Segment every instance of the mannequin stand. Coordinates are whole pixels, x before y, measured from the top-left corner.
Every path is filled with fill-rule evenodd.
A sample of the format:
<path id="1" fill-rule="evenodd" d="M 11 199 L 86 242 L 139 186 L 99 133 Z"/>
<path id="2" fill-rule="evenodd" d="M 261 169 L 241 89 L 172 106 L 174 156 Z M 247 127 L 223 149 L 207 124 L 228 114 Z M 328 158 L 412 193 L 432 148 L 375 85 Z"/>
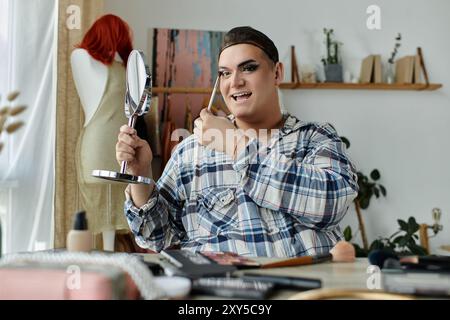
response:
<path id="1" fill-rule="evenodd" d="M 107 210 L 107 225 L 111 228 L 102 232 L 103 248 L 104 251 L 109 251 L 113 252 L 115 247 L 115 231 L 112 223 L 111 204 L 111 184 L 108 184 L 108 189 Z"/>

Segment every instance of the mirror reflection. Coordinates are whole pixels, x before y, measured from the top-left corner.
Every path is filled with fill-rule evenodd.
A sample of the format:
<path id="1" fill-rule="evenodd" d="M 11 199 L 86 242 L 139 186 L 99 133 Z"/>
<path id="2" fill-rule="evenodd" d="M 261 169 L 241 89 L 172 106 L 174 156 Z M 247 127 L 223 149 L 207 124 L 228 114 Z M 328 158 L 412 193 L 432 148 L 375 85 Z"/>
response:
<path id="1" fill-rule="evenodd" d="M 151 78 L 150 73 L 146 64 L 144 54 L 138 50 L 133 50 L 129 57 L 127 65 L 127 81 L 126 106 L 126 114 L 128 118 L 135 114 L 140 116 L 148 112 L 150 107 L 151 97 L 150 91 L 151 85 Z"/>

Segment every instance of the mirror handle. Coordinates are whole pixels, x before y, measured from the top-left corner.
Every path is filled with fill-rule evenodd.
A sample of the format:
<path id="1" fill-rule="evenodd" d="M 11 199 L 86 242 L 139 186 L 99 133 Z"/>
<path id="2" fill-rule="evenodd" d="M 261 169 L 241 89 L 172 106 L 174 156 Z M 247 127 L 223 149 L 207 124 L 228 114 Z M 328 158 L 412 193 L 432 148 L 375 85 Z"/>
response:
<path id="1" fill-rule="evenodd" d="M 138 115 L 135 113 L 133 113 L 132 116 L 130 116 L 128 123 L 128 125 L 130 128 L 134 128 L 137 120 Z M 122 161 L 121 164 L 121 168 L 120 173 L 124 174 L 126 173 L 127 165 L 127 161 Z"/>

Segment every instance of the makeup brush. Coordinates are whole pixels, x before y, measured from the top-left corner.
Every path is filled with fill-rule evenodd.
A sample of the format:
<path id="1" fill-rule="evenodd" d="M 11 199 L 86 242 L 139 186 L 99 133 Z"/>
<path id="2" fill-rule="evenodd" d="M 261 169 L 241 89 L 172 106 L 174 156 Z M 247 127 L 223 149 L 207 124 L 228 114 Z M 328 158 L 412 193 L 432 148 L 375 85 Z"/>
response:
<path id="1" fill-rule="evenodd" d="M 305 256 L 293 258 L 271 263 L 263 264 L 262 263 L 261 268 L 273 268 L 293 266 L 317 264 L 318 263 L 330 261 L 335 262 L 351 262 L 355 261 L 355 250 L 352 244 L 348 242 L 344 241 L 339 241 L 330 251 L 329 253 L 312 256 Z"/>
<path id="2" fill-rule="evenodd" d="M 219 75 L 216 79 L 215 83 L 210 99 L 207 109 L 209 111 L 211 110 L 212 104 L 214 100 L 215 95 L 218 87 L 219 81 Z"/>

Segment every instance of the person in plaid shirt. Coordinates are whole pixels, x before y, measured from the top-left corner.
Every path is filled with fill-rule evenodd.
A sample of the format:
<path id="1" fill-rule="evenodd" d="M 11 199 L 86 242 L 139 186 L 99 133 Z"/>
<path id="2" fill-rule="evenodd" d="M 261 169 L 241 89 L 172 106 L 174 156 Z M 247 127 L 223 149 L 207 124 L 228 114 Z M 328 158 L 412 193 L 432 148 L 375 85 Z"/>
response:
<path id="1" fill-rule="evenodd" d="M 282 82 L 284 70 L 274 43 L 264 34 L 250 27 L 232 28 L 226 35 L 218 58 L 221 93 L 231 113 L 228 117 L 216 116 L 204 108 L 195 122 L 194 133 L 177 145 L 159 180 L 151 185 L 129 185 L 126 190 L 125 215 L 139 246 L 157 251 L 172 247 L 195 251 L 226 251 L 248 256 L 289 257 L 327 253 L 343 237 L 339 224 L 358 192 L 356 170 L 345 152 L 345 146 L 332 125 L 302 121 L 281 111 L 278 95 L 278 86 Z M 151 176 L 152 152 L 148 144 L 137 136 L 135 130 L 125 125 L 121 127 L 116 148 L 117 161 L 128 161 L 128 172 L 135 175 Z"/>

